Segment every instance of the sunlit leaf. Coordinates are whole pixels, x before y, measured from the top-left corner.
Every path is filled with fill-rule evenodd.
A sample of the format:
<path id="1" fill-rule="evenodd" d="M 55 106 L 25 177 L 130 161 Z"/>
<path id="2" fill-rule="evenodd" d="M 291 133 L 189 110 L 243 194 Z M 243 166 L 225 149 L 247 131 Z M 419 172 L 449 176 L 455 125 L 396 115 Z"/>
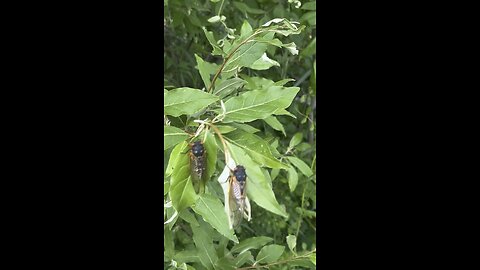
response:
<path id="1" fill-rule="evenodd" d="M 171 115 L 177 117 L 181 115 L 191 115 L 198 112 L 207 106 L 218 100 L 218 96 L 213 95 L 200 90 L 186 87 L 174 89 L 169 91 L 164 94 L 164 114 Z"/>
<path id="2" fill-rule="evenodd" d="M 273 66 L 278 66 L 279 68 L 280 64 L 278 62 L 269 58 L 265 52 L 259 59 L 252 64 L 248 66 L 246 67 L 248 67 L 255 70 L 266 70 L 272 67 Z"/>
<path id="3" fill-rule="evenodd" d="M 180 142 L 183 141 L 187 138 L 188 138 L 188 134 L 186 133 L 182 130 L 178 128 L 171 126 L 164 126 L 164 150 L 166 150 L 174 146 Z"/>
<path id="4" fill-rule="evenodd" d="M 190 163 L 188 155 L 180 153 L 176 160 L 176 162 L 173 166 L 173 171 L 171 177 L 171 184 L 169 192 L 173 207 L 179 212 L 188 207 L 192 205 L 196 201 L 197 197 L 192 184 L 190 174 Z M 187 149 L 187 144 L 188 143 L 184 142 L 178 145 L 183 150 Z"/>
<path id="5" fill-rule="evenodd" d="M 241 37 L 243 37 L 244 38 L 249 36 L 253 31 L 252 27 L 251 26 L 248 22 L 249 21 L 245 20 L 244 21 L 241 27 Z"/>
<path id="6" fill-rule="evenodd" d="M 205 86 L 205 89 L 209 90 L 210 84 L 211 86 L 210 76 L 216 73 L 219 67 L 217 64 L 207 62 L 202 59 L 202 58 L 195 54 L 195 58 L 197 62 L 197 67 L 198 69 Z"/>
<path id="7" fill-rule="evenodd" d="M 214 37 L 213 32 L 209 31 L 204 27 L 203 26 L 203 30 L 207 39 L 212 47 L 213 48 L 212 55 L 224 55 L 224 53 L 222 49 L 217 45 L 217 42 Z"/>
<path id="8" fill-rule="evenodd" d="M 239 78 L 231 78 L 233 79 L 229 79 L 222 82 L 217 86 L 215 86 L 215 90 L 214 88 L 213 94 L 217 95 L 221 98 L 228 96 L 230 94 L 241 87 L 247 83 L 243 80 Z"/>
<path id="9" fill-rule="evenodd" d="M 294 235 L 288 235 L 286 238 L 287 244 L 290 250 L 295 254 L 296 240 L 297 242 L 296 236 Z"/>
<path id="10" fill-rule="evenodd" d="M 244 149 L 251 158 L 261 165 L 273 168 L 287 169 L 287 166 L 276 159 L 272 154 L 269 145 L 260 137 L 254 134 L 241 130 L 236 130 L 225 135 L 226 139 L 227 138 L 233 143 Z"/>
<path id="11" fill-rule="evenodd" d="M 255 90 L 244 93 L 236 97 L 229 99 L 225 104 L 227 112 L 223 122 L 226 123 L 235 121 L 238 122 L 250 122 L 259 119 L 263 119 L 268 117 L 281 108 L 284 109 L 290 106 L 290 105 L 300 88 L 296 87 L 287 87 L 273 86 L 265 90 Z"/>
<path id="12" fill-rule="evenodd" d="M 238 243 L 238 239 L 234 234 L 233 230 L 230 230 L 229 227 L 227 216 L 224 211 L 224 207 L 220 199 L 212 195 L 205 193 L 198 198 L 193 209 L 197 214 L 201 215 L 206 222 L 207 222 L 221 234 L 233 241 Z"/>

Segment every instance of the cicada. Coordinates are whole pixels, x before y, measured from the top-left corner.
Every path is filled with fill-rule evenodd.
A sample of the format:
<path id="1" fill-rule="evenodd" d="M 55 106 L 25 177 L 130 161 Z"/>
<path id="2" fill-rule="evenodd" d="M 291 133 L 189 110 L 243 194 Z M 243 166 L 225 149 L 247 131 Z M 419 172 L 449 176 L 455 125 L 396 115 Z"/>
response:
<path id="1" fill-rule="evenodd" d="M 206 172 L 206 151 L 201 141 L 196 141 L 191 145 L 190 154 L 189 152 L 190 160 L 190 166 L 193 185 L 196 193 L 198 193 L 201 189 L 203 194 L 205 184 L 204 180 Z"/>
<path id="2" fill-rule="evenodd" d="M 228 202 L 229 218 L 230 228 L 234 228 L 239 226 L 244 216 L 249 220 L 251 219 L 250 212 L 250 205 L 247 195 L 246 197 L 247 177 L 246 172 L 244 166 L 238 165 L 230 174 L 228 188 Z"/>

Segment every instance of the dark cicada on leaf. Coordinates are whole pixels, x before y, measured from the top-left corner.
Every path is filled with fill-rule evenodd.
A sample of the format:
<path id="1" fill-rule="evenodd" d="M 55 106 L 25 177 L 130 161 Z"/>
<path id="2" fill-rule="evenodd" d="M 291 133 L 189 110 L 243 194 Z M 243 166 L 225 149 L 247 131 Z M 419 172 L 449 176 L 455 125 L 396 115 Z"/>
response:
<path id="1" fill-rule="evenodd" d="M 233 171 L 230 176 L 229 180 L 228 191 L 228 204 L 230 228 L 236 228 L 241 222 L 244 216 L 250 221 L 250 205 L 248 199 L 246 195 L 246 183 L 247 177 L 246 172 L 244 166 L 238 165 Z"/>
<path id="2" fill-rule="evenodd" d="M 206 151 L 201 141 L 196 141 L 191 145 L 190 154 L 189 152 L 190 160 L 190 164 L 192 180 L 193 185 L 196 193 L 203 193 L 205 186 L 205 180 L 204 180 L 206 172 Z"/>

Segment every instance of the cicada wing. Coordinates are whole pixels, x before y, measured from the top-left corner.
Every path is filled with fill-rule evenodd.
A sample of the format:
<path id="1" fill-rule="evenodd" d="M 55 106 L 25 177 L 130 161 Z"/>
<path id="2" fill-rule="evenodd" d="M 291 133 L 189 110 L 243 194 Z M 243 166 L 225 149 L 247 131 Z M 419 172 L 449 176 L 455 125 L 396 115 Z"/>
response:
<path id="1" fill-rule="evenodd" d="M 190 165 L 192 180 L 193 185 L 196 193 L 202 192 L 203 193 L 205 186 L 205 181 L 203 181 L 204 176 L 205 172 L 205 165 L 206 167 L 205 161 L 206 163 L 205 155 L 198 157 L 193 156 L 195 155 L 190 155 Z"/>
<path id="2" fill-rule="evenodd" d="M 230 223 L 233 228 L 238 227 L 240 224 L 243 218 L 244 210 L 244 197 L 243 197 L 241 192 L 239 183 L 236 181 L 234 177 L 232 177 L 230 181 L 229 190 L 229 195 L 228 199 L 229 203 L 229 217 L 231 221 Z"/>
<path id="3" fill-rule="evenodd" d="M 251 219 L 251 206 L 248 198 L 245 194 L 245 210 L 244 214 L 246 219 L 247 217 L 247 221 L 250 221 Z"/>

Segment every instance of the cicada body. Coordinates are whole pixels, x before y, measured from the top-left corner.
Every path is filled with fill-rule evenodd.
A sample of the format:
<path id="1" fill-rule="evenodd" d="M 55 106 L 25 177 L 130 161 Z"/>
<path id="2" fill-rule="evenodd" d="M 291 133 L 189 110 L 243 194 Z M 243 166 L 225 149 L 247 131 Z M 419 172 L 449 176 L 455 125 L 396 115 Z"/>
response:
<path id="1" fill-rule="evenodd" d="M 246 195 L 246 183 L 247 177 L 245 169 L 243 166 L 239 165 L 234 169 L 229 178 L 228 195 L 229 216 L 230 226 L 234 228 L 239 226 L 244 216 L 250 219 L 250 205 L 248 199 Z M 248 211 L 248 215 L 244 212 Z"/>
<path id="2" fill-rule="evenodd" d="M 190 154 L 189 153 L 190 159 L 190 166 L 193 185 L 196 193 L 199 193 L 200 189 L 204 190 L 204 186 L 205 184 L 203 180 L 205 176 L 206 168 L 206 151 L 201 141 L 196 141 L 191 145 Z"/>

